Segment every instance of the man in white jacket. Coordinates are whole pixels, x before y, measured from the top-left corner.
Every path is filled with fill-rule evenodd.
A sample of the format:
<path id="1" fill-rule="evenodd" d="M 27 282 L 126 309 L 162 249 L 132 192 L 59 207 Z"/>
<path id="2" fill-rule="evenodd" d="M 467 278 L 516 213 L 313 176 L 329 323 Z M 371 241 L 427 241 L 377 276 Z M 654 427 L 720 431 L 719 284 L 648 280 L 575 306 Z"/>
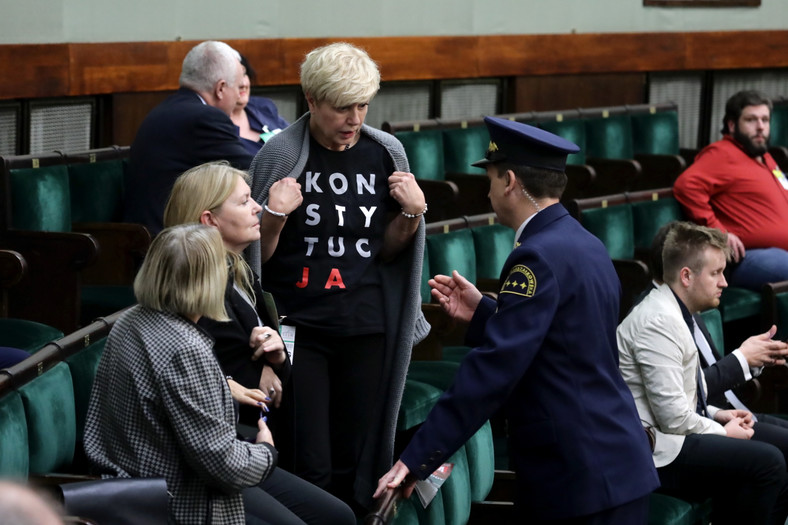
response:
<path id="1" fill-rule="evenodd" d="M 633 309 L 617 330 L 621 374 L 633 394 L 643 426 L 652 427 L 656 436 L 653 457 L 664 492 L 691 498 L 713 497 L 712 521 L 717 525 L 724 523 L 784 523 L 788 512 L 788 478 L 785 459 L 778 448 L 770 444 L 753 440 L 753 415 L 743 410 L 720 410 L 706 403 L 706 387 L 693 334 L 695 329 L 692 314 L 718 305 L 721 292 L 727 285 L 723 273 L 728 252 L 725 233 L 688 223 L 679 223 L 668 234 L 663 251 L 664 282 Z"/>

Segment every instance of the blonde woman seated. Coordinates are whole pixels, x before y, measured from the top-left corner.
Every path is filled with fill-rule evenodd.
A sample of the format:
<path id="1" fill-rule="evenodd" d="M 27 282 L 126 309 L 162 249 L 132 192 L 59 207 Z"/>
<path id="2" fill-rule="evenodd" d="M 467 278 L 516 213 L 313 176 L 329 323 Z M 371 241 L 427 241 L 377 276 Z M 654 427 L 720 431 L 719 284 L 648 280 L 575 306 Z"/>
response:
<path id="1" fill-rule="evenodd" d="M 255 426 L 261 406 L 264 411 L 279 407 L 282 398 L 283 386 L 289 377 L 290 365 L 283 342 L 277 330 L 278 318 L 272 299 L 267 305 L 259 281 L 241 256 L 242 251 L 251 243 L 259 241 L 260 233 L 258 214 L 262 209 L 249 195 L 248 174 L 219 162 L 200 165 L 184 173 L 176 181 L 164 211 L 164 225 L 169 226 L 188 223 L 200 223 L 217 228 L 227 250 L 229 276 L 224 298 L 229 321 L 221 322 L 203 317 L 198 324 L 207 330 L 215 340 L 214 352 L 229 382 L 233 396 L 241 405 L 240 422 Z M 272 428 L 274 433 L 278 416 L 274 416 Z"/>
<path id="2" fill-rule="evenodd" d="M 261 418 L 254 444 L 236 438 L 234 411 L 229 386 L 212 352 L 213 339 L 196 324 L 203 316 L 219 320 L 228 319 L 222 300 L 227 280 L 225 246 L 217 229 L 195 224 L 165 229 L 154 240 L 133 285 L 138 304 L 122 315 L 111 331 L 97 371 L 85 428 L 85 450 L 94 468 L 103 475 L 119 477 L 165 477 L 172 497 L 170 504 L 170 522 L 188 524 L 261 524 L 304 523 L 265 492 L 270 487 L 292 495 L 294 501 L 307 508 L 310 495 L 302 486 L 290 483 L 291 476 L 276 468 L 277 454 L 270 431 Z M 333 523 L 353 523 L 347 519 Z"/>

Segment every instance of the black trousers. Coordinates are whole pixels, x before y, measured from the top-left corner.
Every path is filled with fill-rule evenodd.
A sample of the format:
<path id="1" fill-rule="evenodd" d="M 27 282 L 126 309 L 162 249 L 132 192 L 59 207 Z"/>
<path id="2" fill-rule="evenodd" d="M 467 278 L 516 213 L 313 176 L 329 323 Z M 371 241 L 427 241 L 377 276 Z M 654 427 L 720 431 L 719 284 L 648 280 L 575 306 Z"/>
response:
<path id="1" fill-rule="evenodd" d="M 753 425 L 754 433 L 752 440 L 771 444 L 777 447 L 781 451 L 788 465 L 788 421 L 766 414 L 756 414 L 758 421 Z"/>
<path id="2" fill-rule="evenodd" d="M 690 499 L 712 498 L 712 521 L 714 525 L 737 524 L 776 524 L 783 525 L 788 515 L 788 475 L 786 471 L 786 462 L 780 450 L 773 445 L 753 440 L 741 440 L 718 435 L 702 434 L 687 435 L 679 455 L 668 465 L 657 469 L 662 486 L 662 492 Z"/>
<path id="3" fill-rule="evenodd" d="M 294 447 L 295 474 L 349 503 L 359 514 L 364 511 L 353 502 L 353 487 L 360 455 L 366 437 L 370 435 L 372 418 L 375 402 L 387 385 L 380 385 L 383 369 L 385 339 L 383 334 L 352 336 L 330 336 L 322 332 L 299 327 L 296 331 L 291 379 L 294 407 Z"/>
<path id="4" fill-rule="evenodd" d="M 352 511 L 347 505 L 323 490 L 277 467 L 267 479 L 256 486 L 245 489 L 242 492 L 247 525 L 355 525 L 356 520 Z"/>

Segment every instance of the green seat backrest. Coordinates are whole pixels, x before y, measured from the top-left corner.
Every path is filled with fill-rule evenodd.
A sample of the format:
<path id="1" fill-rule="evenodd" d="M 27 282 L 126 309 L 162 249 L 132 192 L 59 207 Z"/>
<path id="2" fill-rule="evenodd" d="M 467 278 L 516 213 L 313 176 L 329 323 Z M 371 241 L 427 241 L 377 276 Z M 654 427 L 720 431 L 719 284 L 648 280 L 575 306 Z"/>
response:
<path id="1" fill-rule="evenodd" d="M 501 271 L 506 260 L 513 249 L 515 231 L 500 224 L 493 224 L 470 229 L 473 236 L 476 261 L 477 278 L 486 279 L 499 279 Z"/>
<path id="2" fill-rule="evenodd" d="M 788 147 L 788 104 L 779 104 L 774 107 L 771 114 L 770 125 L 770 144 L 778 146 Z"/>
<path id="3" fill-rule="evenodd" d="M 396 132 L 395 136 L 402 142 L 408 158 L 410 169 L 417 179 L 432 180 L 445 180 L 444 153 L 442 134 L 441 130 L 427 130 L 423 131 Z"/>
<path id="4" fill-rule="evenodd" d="M 28 445 L 28 432 L 24 406 L 18 392 L 12 391 L 0 398 L 0 478 L 12 478 L 25 481 L 28 477 L 30 456 Z M 53 428 L 51 434 L 53 441 L 57 439 L 58 431 Z"/>
<path id="5" fill-rule="evenodd" d="M 777 332 L 774 338 L 782 340 L 788 339 L 788 292 L 776 294 L 776 302 L 777 318 L 773 321 L 777 327 Z"/>
<path id="6" fill-rule="evenodd" d="M 722 358 L 725 350 L 724 341 L 722 317 L 720 311 L 715 308 L 704 311 L 700 313 L 709 333 L 718 352 L 718 358 Z"/>
<path id="7" fill-rule="evenodd" d="M 679 127 L 677 110 L 650 113 L 643 113 L 632 115 L 631 120 L 633 151 L 636 154 L 678 155 L 680 146 L 679 139 Z"/>
<path id="8" fill-rule="evenodd" d="M 442 394 L 442 390 L 432 385 L 418 381 L 408 379 L 406 382 L 398 414 L 397 431 L 405 431 L 423 423 L 435 404 Z"/>
<path id="9" fill-rule="evenodd" d="M 93 343 L 66 359 L 71 374 L 74 387 L 74 391 L 76 426 L 76 439 L 81 441 L 86 420 L 86 416 L 92 388 L 98 366 L 106 341 L 106 336 Z"/>
<path id="10" fill-rule="evenodd" d="M 462 229 L 444 233 L 428 235 L 426 239 L 427 249 L 429 253 L 430 275 L 434 276 L 435 274 L 451 275 L 453 270 L 457 270 L 462 275 L 471 282 L 475 284 L 477 277 L 476 258 L 475 254 L 473 236 L 469 229 Z"/>
<path id="11" fill-rule="evenodd" d="M 760 315 L 762 310 L 762 295 L 758 292 L 742 288 L 734 287 L 729 286 L 723 290 L 720 300 L 719 309 L 724 323 L 737 320 Z"/>
<path id="12" fill-rule="evenodd" d="M 429 253 L 427 249 L 425 249 L 423 254 L 422 271 L 421 285 L 420 289 L 421 297 L 423 303 L 431 303 L 431 289 L 428 283 L 429 279 L 433 277 L 430 274 L 429 257 Z"/>
<path id="13" fill-rule="evenodd" d="M 447 525 L 466 525 L 469 519 L 472 498 L 470 474 L 465 447 L 463 446 L 448 459 L 446 463 L 453 463 L 453 468 L 451 474 L 441 487 L 439 494 L 442 493 L 445 523 Z"/>
<path id="14" fill-rule="evenodd" d="M 489 132 L 485 126 L 473 126 L 475 127 L 449 129 L 443 130 L 444 164 L 446 173 L 461 173 L 486 174 L 486 170 L 470 165 L 484 157 L 490 142 Z"/>
<path id="15" fill-rule="evenodd" d="M 11 226 L 16 229 L 65 232 L 71 231 L 70 195 L 67 170 L 66 166 L 62 165 L 45 167 L 11 170 L 10 177 L 12 211 Z"/>
<path id="16" fill-rule="evenodd" d="M 32 353 L 38 350 L 48 343 L 64 336 L 63 332 L 44 324 L 28 320 L 9 318 L 0 318 L 0 346 L 4 346 L 21 349 Z"/>
<path id="17" fill-rule="evenodd" d="M 614 115 L 609 117 L 591 118 L 585 120 L 587 157 L 610 159 L 633 159 L 632 128 L 630 119 L 628 115 Z"/>
<path id="18" fill-rule="evenodd" d="M 581 213 L 581 224 L 590 232 L 602 241 L 612 259 L 632 259 L 634 255 L 634 240 L 632 208 L 630 204 L 622 204 L 618 205 L 584 210 Z"/>
<path id="19" fill-rule="evenodd" d="M 452 384 L 459 366 L 459 362 L 441 361 L 420 360 L 416 361 L 411 361 L 408 368 L 407 379 L 428 384 L 437 388 L 443 391 L 447 390 Z"/>
<path id="20" fill-rule="evenodd" d="M 492 430 L 488 420 L 465 444 L 466 455 L 468 460 L 469 471 L 471 483 L 471 501 L 484 501 L 492 488 L 495 474 L 495 457 Z"/>
<path id="21" fill-rule="evenodd" d="M 73 164 L 68 166 L 71 201 L 72 222 L 121 222 L 123 215 L 123 193 L 124 183 L 123 166 L 121 160 L 110 160 L 101 162 Z"/>
<path id="22" fill-rule="evenodd" d="M 655 200 L 635 202 L 631 203 L 632 209 L 634 238 L 635 248 L 639 250 L 649 250 L 653 239 L 660 228 L 664 225 L 672 221 L 683 220 L 683 213 L 679 204 L 674 197 L 670 197 Z"/>
<path id="23" fill-rule="evenodd" d="M 30 458 L 30 473 L 41 474 L 67 470 L 73 461 L 76 439 L 76 423 L 74 405 L 74 392 L 72 380 L 68 365 L 61 361 L 49 370 L 25 384 L 18 389 L 24 406 L 28 426 L 27 430 Z"/>
<path id="24" fill-rule="evenodd" d="M 568 155 L 567 160 L 567 164 L 574 165 L 582 165 L 586 164 L 587 148 L 587 140 L 585 126 L 583 120 L 579 119 L 567 119 L 565 120 L 554 120 L 537 123 L 538 127 L 570 141 L 576 144 L 581 150 L 577 153 Z"/>

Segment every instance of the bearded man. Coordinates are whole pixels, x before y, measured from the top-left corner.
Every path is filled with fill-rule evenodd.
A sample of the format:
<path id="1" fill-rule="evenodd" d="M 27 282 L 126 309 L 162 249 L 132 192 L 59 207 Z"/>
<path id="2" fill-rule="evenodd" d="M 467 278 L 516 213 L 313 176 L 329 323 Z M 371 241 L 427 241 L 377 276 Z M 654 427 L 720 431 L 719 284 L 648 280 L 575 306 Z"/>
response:
<path id="1" fill-rule="evenodd" d="M 788 280 L 788 180 L 768 151 L 772 102 L 763 93 L 749 90 L 737 93 L 727 100 L 722 132 L 723 138 L 701 150 L 694 162 L 674 183 L 674 194 L 689 218 L 698 224 L 718 229 L 728 234 L 728 244 L 733 262 L 729 281 L 731 285 L 759 291 L 765 283 Z"/>

